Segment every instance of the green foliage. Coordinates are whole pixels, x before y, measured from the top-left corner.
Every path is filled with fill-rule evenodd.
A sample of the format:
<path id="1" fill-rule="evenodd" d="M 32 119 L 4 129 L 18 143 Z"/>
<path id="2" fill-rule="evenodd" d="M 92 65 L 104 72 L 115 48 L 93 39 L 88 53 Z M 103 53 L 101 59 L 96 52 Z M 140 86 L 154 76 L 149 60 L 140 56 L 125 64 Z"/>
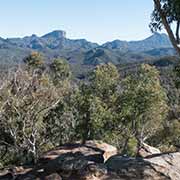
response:
<path id="1" fill-rule="evenodd" d="M 125 78 L 120 78 L 117 68 L 111 64 L 103 64 L 96 67 L 89 77 L 89 81 L 77 82 L 71 82 L 71 73 L 67 64 L 64 60 L 59 59 L 55 59 L 48 69 L 51 71 L 44 71 L 40 75 L 35 73 L 38 67 L 33 65 L 34 69 L 30 70 L 23 69 L 19 69 L 11 74 L 2 81 L 0 91 L 0 157 L 4 154 L 3 164 L 23 163 L 35 160 L 40 156 L 42 152 L 63 144 L 82 140 L 82 143 L 90 139 L 102 140 L 117 146 L 123 153 L 134 155 L 140 140 L 142 141 L 156 135 L 163 127 L 162 125 L 167 111 L 166 95 L 164 90 L 161 86 L 159 73 L 153 66 L 142 64 L 138 70 Z"/>
<path id="2" fill-rule="evenodd" d="M 56 85 L 60 83 L 62 81 L 69 80 L 71 77 L 71 73 L 69 65 L 64 59 L 54 59 L 54 60 L 50 66 L 52 73 L 54 84 L 56 84 Z"/>
<path id="3" fill-rule="evenodd" d="M 176 88 L 179 88 L 180 86 L 180 63 L 179 63 L 175 66 L 174 70 L 175 78 L 176 76 L 175 82 Z"/>
<path id="4" fill-rule="evenodd" d="M 41 76 L 39 79 L 35 74 L 35 76 L 26 71 L 20 69 L 13 73 L 11 78 L 6 81 L 0 91 L 1 97 L 1 109 L 0 114 L 1 116 L 0 123 L 3 130 L 13 141 L 11 144 L 6 137 L 2 142 L 10 147 L 13 146 L 14 150 L 17 154 L 21 154 L 25 151 L 28 157 L 32 156 L 35 160 L 39 153 L 41 147 L 44 140 L 41 134 L 43 131 L 44 126 L 43 121 L 43 117 L 51 107 L 55 104 L 58 99 L 58 92 L 54 88 L 52 83 L 47 79 L 46 83 L 44 83 L 45 76 Z"/>
<path id="5" fill-rule="evenodd" d="M 82 139 L 84 143 L 87 139 L 99 139 L 105 137 L 105 133 L 108 133 L 109 130 L 111 130 L 111 124 L 113 127 L 113 120 L 116 114 L 116 113 L 112 111 L 114 107 L 113 108 L 113 103 L 114 103 L 116 98 L 117 98 L 116 94 L 119 77 L 119 74 L 116 67 L 114 65 L 110 64 L 105 64 L 97 66 L 97 67 L 92 73 L 90 77 L 90 82 L 87 84 L 83 84 L 80 88 L 78 99 L 78 104 L 77 108 L 79 113 L 80 118 L 79 116 L 80 121 L 79 128 L 82 132 Z M 111 118 L 111 122 L 109 121 Z"/>
<path id="6" fill-rule="evenodd" d="M 180 1 L 178 0 L 160 0 L 162 10 L 167 19 L 169 24 L 175 23 L 176 22 L 180 20 Z M 155 8 L 152 14 L 151 20 L 153 21 L 150 23 L 150 27 L 152 31 L 154 31 L 161 30 L 163 27 L 162 21 L 162 17 L 161 17 L 159 12 L 157 8 Z"/>
<path id="7" fill-rule="evenodd" d="M 128 154 L 130 156 L 136 156 L 137 148 L 136 150 L 138 143 L 138 142 L 136 138 L 134 137 L 133 137 L 129 139 L 127 145 L 127 149 L 126 154 Z"/>
<path id="8" fill-rule="evenodd" d="M 141 142 L 143 141 L 158 129 L 161 125 L 166 116 L 167 109 L 166 96 L 165 92 L 160 84 L 159 76 L 159 72 L 153 67 L 150 66 L 150 65 L 142 64 L 137 74 L 138 75 L 132 75 L 126 78 L 123 82 L 123 92 L 120 98 L 121 107 L 120 108 L 123 123 L 126 127 L 127 135 L 131 136 L 135 136 L 137 140 Z"/>
<path id="9" fill-rule="evenodd" d="M 148 143 L 161 149 L 162 152 L 171 151 L 177 151 L 180 147 L 180 124 L 179 120 L 175 119 L 174 119 L 170 121 L 169 120 L 164 123 L 161 129 L 160 129 L 152 136 L 148 139 L 147 140 Z"/>
<path id="10" fill-rule="evenodd" d="M 79 130 L 82 137 L 83 142 L 84 142 L 89 139 L 100 139 L 104 138 L 106 133 L 111 130 L 109 126 L 113 123 L 113 119 L 115 115 L 111 110 L 106 103 L 104 103 L 99 97 L 93 96 L 91 93 L 90 95 L 84 94 L 80 94 L 77 101 L 78 102 L 77 106 L 79 118 L 79 125 L 78 130 Z M 111 123 L 110 121 L 111 119 Z"/>
<path id="11" fill-rule="evenodd" d="M 108 98 L 114 94 L 116 90 L 119 79 L 119 74 L 117 68 L 113 64 L 110 63 L 97 66 L 92 74 L 90 79 L 91 83 L 91 87 L 93 90 L 94 94 L 102 99 L 104 99 Z"/>
<path id="12" fill-rule="evenodd" d="M 32 71 L 22 69 L 18 69 L 10 74 L 3 82 L 0 91 L 0 123 L 1 127 L 0 132 L 0 147 L 4 147 L 2 154 L 0 152 L 0 157 L 3 153 L 9 156 L 9 161 L 14 162 L 36 161 L 39 156 L 42 152 L 42 150 L 48 150 L 47 148 L 52 146 L 51 142 L 49 145 L 50 138 L 45 132 L 47 125 L 44 121 L 44 117 L 51 112 L 51 109 L 55 108 L 62 100 L 66 98 L 69 92 L 70 88 L 70 83 L 64 83 L 60 86 L 54 86 L 54 84 L 51 77 L 45 72 L 40 74 L 34 73 L 35 69 Z M 65 120 L 63 125 L 67 123 Z M 11 158 L 10 158 L 9 154 L 11 154 Z"/>
<path id="13" fill-rule="evenodd" d="M 48 143 L 51 144 L 56 147 L 57 146 L 77 140 L 76 133 L 77 119 L 76 113 L 76 109 L 74 108 L 75 98 L 73 93 L 77 93 L 75 92 L 70 92 L 68 95 L 63 98 L 62 99 L 55 108 L 51 109 L 47 116 L 44 119 L 44 123 L 46 124 L 45 129 L 45 133 L 48 140 Z"/>
<path id="14" fill-rule="evenodd" d="M 34 69 L 41 69 L 42 68 L 44 63 L 44 59 L 42 55 L 43 54 L 41 54 L 37 52 L 32 52 L 31 54 L 24 59 L 24 63 L 27 64 L 28 67 Z"/>

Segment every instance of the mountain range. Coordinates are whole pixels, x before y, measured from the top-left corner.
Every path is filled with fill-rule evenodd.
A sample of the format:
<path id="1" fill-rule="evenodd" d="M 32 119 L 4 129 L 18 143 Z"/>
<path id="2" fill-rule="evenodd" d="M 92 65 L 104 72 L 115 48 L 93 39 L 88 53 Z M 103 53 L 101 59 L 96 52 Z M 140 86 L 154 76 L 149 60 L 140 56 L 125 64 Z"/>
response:
<path id="1" fill-rule="evenodd" d="M 27 36 L 22 38 L 9 38 L 5 39 L 0 37 L 0 62 L 1 66 L 8 66 L 21 63 L 24 57 L 29 54 L 33 51 L 37 51 L 42 53 L 47 61 L 48 62 L 54 58 L 62 57 L 66 59 L 72 67 L 79 68 L 83 66 L 93 66 L 98 64 L 107 62 L 111 62 L 115 64 L 120 64 L 132 62 L 138 62 L 150 59 L 153 59 L 157 57 L 161 57 L 169 55 L 174 55 L 175 53 L 172 47 L 169 39 L 166 34 L 162 34 L 156 33 L 149 37 L 143 40 L 137 41 L 127 41 L 115 40 L 111 42 L 107 42 L 101 45 L 97 43 L 93 43 L 88 41 L 84 39 L 78 39 L 74 40 L 66 37 L 66 32 L 59 30 L 57 30 L 44 35 L 40 37 L 36 35 Z"/>

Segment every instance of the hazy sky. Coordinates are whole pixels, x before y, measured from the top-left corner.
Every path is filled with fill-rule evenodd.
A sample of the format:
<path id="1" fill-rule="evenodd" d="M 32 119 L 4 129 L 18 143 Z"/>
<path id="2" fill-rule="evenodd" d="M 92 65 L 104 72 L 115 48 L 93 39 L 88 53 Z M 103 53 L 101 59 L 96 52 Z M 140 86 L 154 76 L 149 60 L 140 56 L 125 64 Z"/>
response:
<path id="1" fill-rule="evenodd" d="M 151 12 L 153 8 L 153 0 L 0 0 L 1 9 L 0 14 L 0 22 L 1 26 L 0 31 L 0 36 L 5 38 L 8 37 L 20 37 L 33 34 L 42 35 L 53 30 L 66 30 L 68 38 L 85 38 L 91 41 L 102 43 L 106 41 L 110 41 L 115 39 L 128 40 L 135 40 L 142 39 L 150 35 L 151 33 L 148 27 Z"/>

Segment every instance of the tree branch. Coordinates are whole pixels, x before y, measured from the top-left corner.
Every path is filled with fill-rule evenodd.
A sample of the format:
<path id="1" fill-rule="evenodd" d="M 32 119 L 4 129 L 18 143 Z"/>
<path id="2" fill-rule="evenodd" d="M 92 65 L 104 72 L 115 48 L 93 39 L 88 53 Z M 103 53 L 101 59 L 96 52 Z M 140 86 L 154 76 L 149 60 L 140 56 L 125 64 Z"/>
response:
<path id="1" fill-rule="evenodd" d="M 173 46 L 177 52 L 180 57 L 180 48 L 178 46 L 176 39 L 172 30 L 167 20 L 166 15 L 162 9 L 161 7 L 161 3 L 160 0 L 153 0 L 156 8 L 159 13 L 160 16 L 163 24 L 169 36 L 171 42 Z"/>

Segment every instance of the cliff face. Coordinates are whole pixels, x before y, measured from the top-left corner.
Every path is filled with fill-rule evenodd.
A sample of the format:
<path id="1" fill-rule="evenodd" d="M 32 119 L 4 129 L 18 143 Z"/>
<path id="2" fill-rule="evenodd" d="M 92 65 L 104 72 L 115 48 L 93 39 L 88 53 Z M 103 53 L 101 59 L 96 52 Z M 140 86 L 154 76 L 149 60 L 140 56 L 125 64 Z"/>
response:
<path id="1" fill-rule="evenodd" d="M 56 149 L 48 152 L 43 155 L 40 159 L 38 163 L 33 167 L 17 167 L 10 170 L 6 170 L 0 173 L 0 179 L 5 180 L 14 180 L 12 179 L 21 180 L 77 180 L 140 180 L 180 180 L 180 152 L 161 154 L 153 154 L 146 157 L 133 158 L 125 156 L 117 155 L 117 149 L 114 147 L 105 143 L 94 141 L 90 141 L 83 145 L 78 144 L 80 143 L 63 146 Z M 107 157 L 109 160 L 105 161 Z"/>

